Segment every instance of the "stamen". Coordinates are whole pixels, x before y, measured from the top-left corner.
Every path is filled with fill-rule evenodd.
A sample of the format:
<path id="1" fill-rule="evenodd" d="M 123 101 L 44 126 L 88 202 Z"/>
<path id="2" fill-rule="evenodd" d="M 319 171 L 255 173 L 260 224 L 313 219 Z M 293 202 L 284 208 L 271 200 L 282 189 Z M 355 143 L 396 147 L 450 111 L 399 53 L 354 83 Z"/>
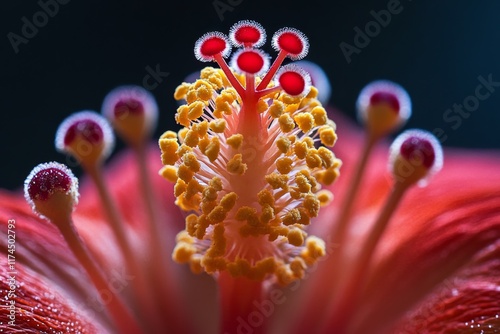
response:
<path id="1" fill-rule="evenodd" d="M 144 299 L 144 293 L 142 293 L 141 282 L 144 282 L 143 272 L 136 254 L 132 249 L 130 240 L 117 208 L 105 183 L 102 171 L 102 164 L 105 158 L 110 152 L 110 148 L 114 142 L 114 137 L 109 123 L 100 115 L 94 112 L 85 111 L 75 113 L 64 120 L 58 129 L 56 135 L 56 146 L 58 150 L 74 156 L 77 160 L 81 162 L 83 168 L 93 181 L 96 187 L 109 223 L 122 254 L 127 271 L 135 274 L 137 278 L 133 283 L 134 288 L 132 296 L 135 300 L 139 300 Z M 144 323 L 148 323 L 144 318 Z"/>
<path id="2" fill-rule="evenodd" d="M 143 264 L 147 267 L 147 271 L 137 267 L 135 271 L 145 276 L 140 278 L 144 283 L 149 278 L 158 288 L 157 294 L 164 298 L 157 298 L 153 295 L 147 296 L 143 293 L 140 297 L 149 299 L 159 303 L 157 311 L 165 315 L 172 315 L 168 320 L 169 328 L 179 330 L 186 327 L 182 325 L 183 317 L 179 312 L 183 306 L 177 305 L 173 309 L 168 302 L 169 298 L 174 298 L 179 291 L 174 291 L 171 275 L 167 263 L 163 260 L 163 256 L 166 252 L 166 246 L 160 238 L 167 233 L 161 225 L 161 221 L 158 204 L 154 195 L 147 163 L 147 153 L 150 137 L 157 124 L 158 114 L 158 107 L 154 96 L 143 88 L 138 86 L 130 85 L 115 88 L 106 95 L 102 108 L 102 114 L 107 117 L 123 140 L 130 145 L 135 155 L 139 171 L 139 185 L 146 209 L 148 234 L 150 238 L 148 245 L 148 261 Z M 197 117 L 200 108 L 193 108 L 188 112 L 188 117 Z M 199 89 L 201 98 L 207 98 L 204 94 Z M 214 41 L 216 37 L 208 39 Z"/>
<path id="3" fill-rule="evenodd" d="M 331 321 L 335 328 L 342 331 L 349 320 L 348 316 L 359 301 L 369 268 L 378 243 L 404 195 L 411 186 L 427 179 L 442 168 L 442 148 L 438 141 L 431 133 L 421 130 L 407 130 L 396 138 L 391 146 L 389 158 L 389 165 L 394 177 L 394 183 L 393 188 L 382 209 L 372 227 L 355 260 L 353 272 L 349 277 L 346 288 L 341 290 L 342 292 L 336 303 L 335 315 Z"/>
<path id="4" fill-rule="evenodd" d="M 442 168 L 443 162 L 443 155 L 440 143 L 431 133 L 421 130 L 415 130 L 411 129 L 404 132 L 395 139 L 390 149 L 390 165 L 394 176 L 397 182 L 410 185 L 416 183 L 421 186 L 426 185 L 430 177 L 436 173 Z"/>
<path id="5" fill-rule="evenodd" d="M 358 116 L 365 126 L 367 132 L 362 152 L 347 193 L 333 233 L 335 243 L 342 244 L 351 212 L 360 187 L 363 175 L 373 148 L 377 142 L 384 136 L 395 130 L 404 124 L 411 114 L 411 102 L 409 97 L 405 90 L 398 84 L 388 81 L 374 81 L 363 88 L 358 97 L 356 104 L 358 111 Z"/>
<path id="6" fill-rule="evenodd" d="M 270 81 L 277 69 L 267 71 L 267 55 L 255 48 L 263 34 L 257 26 L 244 21 L 232 27 L 230 34 L 234 44 L 244 48 L 236 52 L 231 63 L 233 68 L 244 73 L 244 81 L 228 67 L 222 57 L 227 42 L 221 33 L 205 34 L 196 44 L 196 53 L 204 60 L 215 60 L 221 67 L 221 71 L 208 67 L 201 71 L 200 80 L 180 85 L 173 96 L 177 99 L 184 99 L 188 104 L 179 106 L 175 120 L 184 127 L 176 136 L 169 130 L 159 140 L 164 167 L 160 172 L 166 179 L 175 182 L 176 204 L 184 210 L 193 212 L 186 218 L 186 229 L 178 235 L 173 257 L 177 262 L 190 264 L 192 269 L 218 275 L 227 272 L 234 277 L 242 276 L 254 280 L 274 280 L 281 284 L 287 284 L 304 276 L 304 271 L 324 253 L 324 243 L 307 235 L 305 228 L 318 213 L 321 205 L 330 202 L 332 195 L 320 187 L 334 182 L 339 173 L 340 161 L 325 147 L 316 147 L 315 142 L 332 147 L 336 142 L 335 126 L 317 99 L 317 90 L 310 86 L 309 75 L 296 66 L 286 65 L 279 72 L 274 83 Z M 284 57 L 299 58 L 307 53 L 307 40 L 295 29 L 284 29 L 275 36 L 275 44 L 281 51 L 273 66 L 279 66 Z M 256 89 L 261 75 L 265 76 Z"/>
<path id="7" fill-rule="evenodd" d="M 78 197 L 78 181 L 66 166 L 53 162 L 39 165 L 32 170 L 25 182 L 24 189 L 26 199 L 31 205 L 34 211 L 50 221 L 58 228 L 73 253 L 87 273 L 97 290 L 114 294 L 112 298 L 104 305 L 121 333 L 139 333 L 140 329 L 137 323 L 123 302 L 120 295 L 115 294 L 115 290 L 101 273 L 95 264 L 95 260 L 90 256 L 74 226 L 71 216 Z"/>
<path id="8" fill-rule="evenodd" d="M 130 248 L 130 243 L 123 227 L 123 224 L 113 201 L 104 182 L 101 167 L 105 154 L 109 154 L 109 147 L 113 140 L 111 128 L 107 121 L 97 113 L 84 111 L 76 113 L 70 116 L 62 122 L 56 133 L 56 147 L 61 151 L 72 155 L 77 159 L 82 162 L 82 166 L 87 174 L 91 177 L 96 186 L 100 196 L 111 227 L 117 239 L 118 244 L 124 255 L 124 259 L 134 259 L 135 255 Z M 84 144 L 88 146 L 91 154 L 84 154 L 87 152 L 80 149 Z M 107 145 L 105 138 L 107 138 Z"/>
<path id="9" fill-rule="evenodd" d="M 157 123 L 158 113 L 158 107 L 154 98 L 151 93 L 139 86 L 130 85 L 118 87 L 109 92 L 105 98 L 102 107 L 102 113 L 109 121 L 117 132 L 127 143 L 133 147 L 144 145 L 145 141 L 149 139 Z"/>
<path id="10" fill-rule="evenodd" d="M 65 119 L 58 128 L 56 133 L 55 144 L 57 150 L 74 156 L 82 165 L 89 166 L 94 165 L 107 158 L 111 152 L 114 146 L 114 136 L 111 128 L 109 124 L 104 118 L 94 111 L 81 111 L 73 114 Z"/>
<path id="11" fill-rule="evenodd" d="M 411 115 L 411 101 L 409 96 L 405 89 L 398 84 L 385 80 L 378 80 L 371 83 L 364 87 L 360 93 L 356 103 L 359 119 L 365 126 L 367 130 L 368 136 L 377 139 L 393 132 L 402 126 L 408 120 Z"/>

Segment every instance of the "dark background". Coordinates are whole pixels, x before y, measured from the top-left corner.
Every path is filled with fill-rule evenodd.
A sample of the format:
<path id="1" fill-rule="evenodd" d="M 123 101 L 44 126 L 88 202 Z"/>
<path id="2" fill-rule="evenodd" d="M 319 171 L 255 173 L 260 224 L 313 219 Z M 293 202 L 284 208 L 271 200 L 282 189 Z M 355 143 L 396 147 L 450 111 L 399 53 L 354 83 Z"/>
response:
<path id="1" fill-rule="evenodd" d="M 370 12 L 385 9 L 390 1 L 305 1 L 290 5 L 288 1 L 223 0 L 198 2 L 184 1 L 124 0 L 120 1 L 92 0 L 72 0 L 59 6 L 59 11 L 25 44 L 20 44 L 16 54 L 8 38 L 10 32 L 22 35 L 23 16 L 33 23 L 33 15 L 41 10 L 39 2 L 23 0 L 2 2 L 1 18 L 1 66 L 0 77 L 2 116 L 0 126 L 1 188 L 17 189 L 37 163 L 55 160 L 64 162 L 67 158 L 53 149 L 54 135 L 58 125 L 68 114 L 85 109 L 99 110 L 105 94 L 114 87 L 124 84 L 142 85 L 148 66 L 170 74 L 152 91 L 162 111 L 156 137 L 172 125 L 176 104 L 171 94 L 185 76 L 203 66 L 193 56 L 193 44 L 204 32 L 216 30 L 227 32 L 231 25 L 241 19 L 253 19 L 265 25 L 269 37 L 279 28 L 289 26 L 302 30 L 309 38 L 311 45 L 307 59 L 325 67 L 332 84 L 331 103 L 354 119 L 354 103 L 360 89 L 371 80 L 384 78 L 398 82 L 407 89 L 412 99 L 414 115 L 406 127 L 418 127 L 430 130 L 442 128 L 447 137 L 443 145 L 472 148 L 500 148 L 499 118 L 500 90 L 481 102 L 478 109 L 455 130 L 443 118 L 443 113 L 455 103 L 461 104 L 467 96 L 474 95 L 479 76 L 486 78 L 491 74 L 494 81 L 500 81 L 500 31 L 499 26 L 500 2 L 492 0 L 480 2 L 443 0 L 439 1 L 401 0 L 402 10 L 357 54 L 353 54 L 351 64 L 347 62 L 339 46 L 342 41 L 354 45 L 355 26 L 362 28 L 374 19 Z M 214 6 L 226 4 L 226 10 L 219 16 Z M 264 48 L 274 57 L 276 53 L 269 47 L 269 39 Z"/>

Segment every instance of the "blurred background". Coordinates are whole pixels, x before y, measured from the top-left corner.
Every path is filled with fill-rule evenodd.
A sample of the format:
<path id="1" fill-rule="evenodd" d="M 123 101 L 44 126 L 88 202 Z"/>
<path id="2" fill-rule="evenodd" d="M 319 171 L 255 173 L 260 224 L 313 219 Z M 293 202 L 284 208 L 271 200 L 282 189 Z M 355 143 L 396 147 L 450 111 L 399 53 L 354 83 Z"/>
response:
<path id="1" fill-rule="evenodd" d="M 105 94 L 117 86 L 125 84 L 148 85 L 158 102 L 161 113 L 155 139 L 167 128 L 177 129 L 173 119 L 177 105 L 172 96 L 175 88 L 187 75 L 207 64 L 198 63 L 193 54 L 193 44 L 204 32 L 216 30 L 227 32 L 231 25 L 242 19 L 256 20 L 266 28 L 269 37 L 278 29 L 285 26 L 295 27 L 307 35 L 311 45 L 307 60 L 317 63 L 324 68 L 332 84 L 331 104 L 355 120 L 354 105 L 357 95 L 364 85 L 375 79 L 390 79 L 406 87 L 413 101 L 413 116 L 405 128 L 417 127 L 439 132 L 444 146 L 477 149 L 496 149 L 500 147 L 499 115 L 500 97 L 500 31 L 499 27 L 500 1 L 485 0 L 480 3 L 469 1 L 394 0 L 372 1 L 305 1 L 296 6 L 284 1 L 269 2 L 249 0 L 211 0 L 197 3 L 190 1 L 120 0 L 39 0 L 3 2 L 1 14 L 1 70 L 0 75 L 2 115 L 0 122 L 0 153 L 1 159 L 0 188 L 19 189 L 32 168 L 39 163 L 55 160 L 65 162 L 67 157 L 55 151 L 53 144 L 55 132 L 60 122 L 71 113 L 85 109 L 99 111 Z M 270 48 L 269 38 L 264 49 L 273 57 L 277 54 Z"/>

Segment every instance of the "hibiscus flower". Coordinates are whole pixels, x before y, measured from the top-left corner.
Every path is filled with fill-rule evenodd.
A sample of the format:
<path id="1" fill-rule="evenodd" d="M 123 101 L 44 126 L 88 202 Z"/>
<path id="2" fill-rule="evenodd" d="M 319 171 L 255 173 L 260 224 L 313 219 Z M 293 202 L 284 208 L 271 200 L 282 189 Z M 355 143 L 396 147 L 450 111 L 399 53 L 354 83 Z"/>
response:
<path id="1" fill-rule="evenodd" d="M 156 144 L 150 144 L 150 135 L 156 123 L 157 109 L 153 96 L 139 87 L 120 87 L 106 95 L 101 114 L 86 110 L 70 116 L 61 125 L 56 136 L 56 147 L 76 159 L 87 174 L 80 184 L 67 167 L 57 162 L 41 163 L 26 179 L 24 193 L 0 192 L 1 253 L 0 280 L 3 299 L 0 309 L 0 331 L 11 333 L 425 333 L 500 333 L 500 160 L 491 153 L 444 149 L 433 135 L 423 130 L 405 130 L 389 145 L 388 136 L 402 128 L 411 113 L 411 99 L 401 86 L 389 81 L 374 81 L 362 90 L 356 103 L 364 130 L 353 125 L 336 110 L 324 106 L 325 76 L 309 63 L 282 64 L 285 59 L 300 60 L 307 54 L 309 44 L 302 32 L 286 27 L 273 34 L 271 42 L 278 54 L 273 64 L 261 49 L 267 35 L 259 23 L 247 20 L 234 24 L 227 35 L 219 32 L 208 33 L 195 42 L 195 55 L 200 61 L 216 62 L 220 68 L 206 67 L 195 82 L 182 83 L 173 95 L 181 104 L 174 118 L 183 128 L 178 132 L 166 131 Z M 131 147 L 103 169 L 104 162 L 113 147 L 113 129 Z M 238 48 L 226 64 L 232 46 Z"/>

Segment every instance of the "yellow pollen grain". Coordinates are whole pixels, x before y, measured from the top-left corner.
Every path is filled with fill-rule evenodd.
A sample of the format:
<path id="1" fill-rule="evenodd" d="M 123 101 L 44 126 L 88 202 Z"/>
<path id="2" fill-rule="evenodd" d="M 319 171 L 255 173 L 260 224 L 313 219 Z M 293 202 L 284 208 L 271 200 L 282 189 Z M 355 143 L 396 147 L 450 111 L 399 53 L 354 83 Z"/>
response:
<path id="1" fill-rule="evenodd" d="M 195 247 L 193 245 L 186 243 L 182 242 L 178 242 L 175 248 L 174 249 L 172 257 L 175 262 L 180 263 L 187 263 L 190 261 L 191 257 L 196 251 Z"/>
<path id="2" fill-rule="evenodd" d="M 297 209 L 292 209 L 284 215 L 282 219 L 282 223 L 287 226 L 295 224 L 299 222 L 301 218 L 300 211 Z"/>
<path id="3" fill-rule="evenodd" d="M 187 188 L 187 186 L 186 182 L 181 179 L 178 179 L 174 187 L 174 195 L 177 197 L 181 196 L 182 194 L 186 192 Z"/>
<path id="4" fill-rule="evenodd" d="M 313 263 L 319 258 L 325 255 L 325 245 L 324 241 L 316 237 L 312 236 L 311 236 L 306 239 L 306 247 L 302 252 L 301 256 L 303 257 L 306 262 L 311 264 Z"/>
<path id="5" fill-rule="evenodd" d="M 227 210 L 226 210 L 221 206 L 216 206 L 208 215 L 208 219 L 214 224 L 222 222 L 226 219 L 227 215 Z"/>
<path id="6" fill-rule="evenodd" d="M 332 151 L 324 147 L 321 147 L 317 149 L 318 154 L 322 160 L 322 163 L 323 167 L 328 168 L 334 165 L 336 159 Z"/>
<path id="7" fill-rule="evenodd" d="M 199 142 L 199 138 L 198 134 L 194 131 L 192 130 L 188 130 L 185 135 L 183 143 L 186 145 L 190 147 L 195 147 L 197 146 Z"/>
<path id="8" fill-rule="evenodd" d="M 184 82 L 182 84 L 177 87 L 174 93 L 174 99 L 179 100 L 183 99 L 185 98 L 187 93 L 191 86 L 191 84 Z"/>
<path id="9" fill-rule="evenodd" d="M 209 182 L 209 186 L 214 188 L 216 191 L 220 191 L 224 188 L 223 187 L 222 179 L 216 176 L 217 177 L 213 177 Z"/>
<path id="10" fill-rule="evenodd" d="M 262 207 L 262 209 L 260 219 L 262 223 L 266 224 L 270 222 L 271 220 L 275 219 L 275 209 L 273 206 L 266 204 L 265 203 Z"/>
<path id="11" fill-rule="evenodd" d="M 298 174 L 295 179 L 298 189 L 301 193 L 309 193 L 311 190 L 311 183 L 310 185 L 309 180 L 305 175 L 301 174 Z"/>
<path id="12" fill-rule="evenodd" d="M 180 165 L 178 168 L 177 175 L 179 178 L 187 183 L 193 178 L 194 174 L 194 173 L 190 168 L 185 165 Z"/>
<path id="13" fill-rule="evenodd" d="M 198 80 L 195 84 L 197 95 L 198 98 L 204 101 L 207 101 L 211 99 L 214 91 L 212 87 L 207 81 L 203 80 Z"/>
<path id="14" fill-rule="evenodd" d="M 214 162 L 217 158 L 220 151 L 220 142 L 218 137 L 213 137 L 210 141 L 210 142 L 206 148 L 205 152 L 204 152 L 211 162 Z"/>
<path id="15" fill-rule="evenodd" d="M 215 201 L 217 198 L 218 194 L 217 190 L 213 187 L 212 186 L 208 186 L 207 188 L 206 186 L 202 193 L 204 202 L 205 201 Z"/>
<path id="16" fill-rule="evenodd" d="M 322 163 L 322 160 L 318 153 L 319 152 L 315 149 L 309 149 L 306 155 L 306 162 L 308 167 L 312 169 L 315 168 L 321 167 Z"/>
<path id="17" fill-rule="evenodd" d="M 334 146 L 335 143 L 337 139 L 337 136 L 333 128 L 327 125 L 321 127 L 318 131 L 320 136 L 321 143 L 326 146 L 330 147 Z"/>
<path id="18" fill-rule="evenodd" d="M 190 122 L 190 120 L 188 116 L 189 111 L 189 107 L 187 105 L 183 105 L 179 107 L 178 108 L 175 117 L 176 122 L 181 125 L 186 127 L 189 126 Z"/>
<path id="19" fill-rule="evenodd" d="M 297 278 L 302 279 L 304 278 L 305 274 L 305 270 L 307 266 L 305 262 L 302 258 L 298 257 L 295 257 L 290 263 L 290 269 Z"/>
<path id="20" fill-rule="evenodd" d="M 292 96 L 288 94 L 282 94 L 280 97 L 280 98 L 284 103 L 289 105 L 292 104 L 298 104 L 302 98 L 299 96 Z"/>
<path id="21" fill-rule="evenodd" d="M 287 114 L 282 114 L 278 119 L 279 125 L 282 132 L 287 133 L 291 131 L 295 128 L 295 123 L 291 116 L 290 115 L 286 113 Z"/>
<path id="22" fill-rule="evenodd" d="M 294 119 L 301 131 L 305 132 L 305 133 L 309 131 L 313 128 L 314 124 L 314 118 L 310 113 L 304 112 L 296 115 L 295 115 Z"/>
<path id="23" fill-rule="evenodd" d="M 186 101 L 189 105 L 190 104 L 198 100 L 197 94 L 195 89 L 194 89 L 192 85 L 191 86 L 186 95 Z"/>
<path id="24" fill-rule="evenodd" d="M 324 125 L 326 124 L 328 119 L 327 116 L 326 110 L 322 107 L 320 106 L 316 106 L 311 110 L 311 114 L 313 117 L 316 125 L 319 126 Z"/>
<path id="25" fill-rule="evenodd" d="M 261 99 L 260 99 L 257 104 L 256 106 L 256 110 L 258 113 L 262 113 L 267 110 L 269 106 L 268 106 L 267 102 Z"/>
<path id="26" fill-rule="evenodd" d="M 239 154 L 236 154 L 228 161 L 226 166 L 226 170 L 230 173 L 238 175 L 242 175 L 246 172 L 247 168 L 247 164 L 242 162 L 242 154 L 238 153 Z"/>
<path id="27" fill-rule="evenodd" d="M 204 121 L 197 123 L 193 124 L 191 129 L 197 133 L 199 137 L 203 137 L 207 134 L 208 128 L 208 123 L 205 119 Z"/>
<path id="28" fill-rule="evenodd" d="M 226 127 L 226 121 L 223 119 L 218 119 L 211 121 L 209 126 L 212 131 L 216 133 L 221 133 L 225 131 Z"/>
<path id="29" fill-rule="evenodd" d="M 203 191 L 203 186 L 200 185 L 197 180 L 193 179 L 191 179 L 188 184 L 187 187 L 185 194 L 186 199 L 187 198 L 190 198 L 196 195 L 202 191 Z"/>
<path id="30" fill-rule="evenodd" d="M 278 189 L 280 188 L 284 190 L 288 190 L 288 179 L 289 181 L 288 175 L 281 175 L 277 173 L 273 172 L 273 173 L 266 175 L 265 178 L 268 184 L 274 189 Z"/>
<path id="31" fill-rule="evenodd" d="M 182 128 L 178 131 L 178 137 L 180 142 L 183 143 L 188 131 L 191 129 L 184 127 Z"/>
<path id="32" fill-rule="evenodd" d="M 280 151 L 284 154 L 286 154 L 288 151 L 291 145 L 291 142 L 288 137 L 287 137 L 281 136 L 283 137 L 278 138 L 276 142 L 276 145 Z"/>
<path id="33" fill-rule="evenodd" d="M 307 143 L 306 143 L 302 141 L 294 144 L 293 149 L 296 156 L 300 159 L 304 159 L 306 156 L 309 148 L 308 147 Z"/>
<path id="34" fill-rule="evenodd" d="M 223 224 L 219 224 L 214 227 L 212 239 L 212 243 L 211 247 L 207 250 L 206 256 L 209 257 L 219 257 L 223 255 L 224 255 L 226 246 L 226 240 L 224 235 L 225 229 Z"/>
<path id="35" fill-rule="evenodd" d="M 235 219 L 239 221 L 247 221 L 250 225 L 254 225 L 258 223 L 257 214 L 257 212 L 255 208 L 247 206 L 243 206 L 238 209 L 235 216 Z"/>
<path id="36" fill-rule="evenodd" d="M 313 99 L 317 98 L 318 94 L 318 89 L 316 87 L 312 86 L 311 86 L 309 91 L 307 95 L 306 94 L 306 98 Z"/>
<path id="37" fill-rule="evenodd" d="M 220 202 L 220 206 L 224 208 L 224 210 L 229 211 L 233 208 L 236 203 L 236 201 L 238 197 L 236 193 L 235 192 L 231 192 L 223 196 L 223 197 Z"/>
<path id="38" fill-rule="evenodd" d="M 339 177 L 340 173 L 338 167 L 332 166 L 326 170 L 318 172 L 316 175 L 317 180 L 323 184 L 326 185 L 330 185 Z"/>
<path id="39" fill-rule="evenodd" d="M 298 208 L 298 209 L 300 213 L 300 217 L 301 217 L 298 223 L 302 225 L 309 225 L 311 220 L 311 219 L 308 214 L 306 209 L 302 207 Z"/>
<path id="40" fill-rule="evenodd" d="M 241 147 L 243 140 L 243 135 L 241 134 L 234 134 L 227 138 L 226 143 L 232 147 L 233 149 L 237 150 Z"/>
<path id="41" fill-rule="evenodd" d="M 304 244 L 304 236 L 302 231 L 298 229 L 293 229 L 287 234 L 287 238 L 290 244 L 291 244 L 298 247 Z"/>
<path id="42" fill-rule="evenodd" d="M 161 153 L 161 158 L 163 165 L 173 165 L 179 158 L 177 151 L 179 147 L 179 145 L 176 139 L 164 138 L 159 140 L 159 144 L 162 154 Z"/>
<path id="43" fill-rule="evenodd" d="M 172 165 L 168 165 L 163 167 L 162 167 L 159 172 L 159 176 L 160 175 L 164 178 L 173 183 L 177 181 L 177 167 L 171 166 Z"/>
<path id="44" fill-rule="evenodd" d="M 287 174 L 291 172 L 292 168 L 293 161 L 291 158 L 287 157 L 283 157 L 276 160 L 276 167 L 279 173 L 283 174 Z"/>
<path id="45" fill-rule="evenodd" d="M 177 139 L 177 135 L 174 131 L 168 130 L 169 131 L 165 131 L 160 137 L 160 139 Z"/>
<path id="46" fill-rule="evenodd" d="M 196 229 L 195 237 L 200 240 L 203 239 L 206 233 L 206 229 L 207 229 L 211 222 L 207 216 L 208 215 L 200 215 L 202 216 L 198 217 Z"/>
<path id="47" fill-rule="evenodd" d="M 269 115 L 274 119 L 278 118 L 279 117 L 283 114 L 285 108 L 284 103 L 278 100 L 274 100 L 268 110 Z"/>
<path id="48" fill-rule="evenodd" d="M 308 194 L 304 199 L 303 204 L 304 208 L 308 211 L 308 215 L 311 217 L 315 217 L 318 215 L 320 208 L 320 202 L 314 194 Z"/>
<path id="49" fill-rule="evenodd" d="M 186 231 L 188 232 L 190 236 L 194 236 L 196 232 L 198 224 L 198 218 L 195 214 L 191 214 L 187 216 L 185 220 Z"/>
<path id="50" fill-rule="evenodd" d="M 231 107 L 231 105 L 226 101 L 218 101 L 216 98 L 215 108 L 213 112 L 214 117 L 218 118 L 222 118 L 223 116 L 223 114 L 228 114 L 232 112 Z"/>
<path id="51" fill-rule="evenodd" d="M 192 152 L 193 148 L 192 148 L 187 145 L 183 144 L 182 143 L 176 152 L 179 157 L 182 156 L 187 153 Z"/>
<path id="52" fill-rule="evenodd" d="M 320 190 L 316 195 L 319 201 L 321 206 L 325 206 L 331 203 L 333 199 L 333 195 L 330 191 L 326 190 Z"/>
<path id="53" fill-rule="evenodd" d="M 299 104 L 291 104 L 286 106 L 284 112 L 289 114 L 291 115 L 295 113 L 299 108 Z"/>
<path id="54" fill-rule="evenodd" d="M 261 206 L 267 205 L 272 206 L 274 206 L 275 200 L 275 199 L 272 193 L 267 189 L 263 189 L 257 194 L 258 202 Z"/>
<path id="55" fill-rule="evenodd" d="M 203 102 L 199 101 L 196 101 L 188 105 L 188 112 L 187 116 L 190 120 L 194 120 L 201 117 L 203 114 L 205 105 Z"/>

